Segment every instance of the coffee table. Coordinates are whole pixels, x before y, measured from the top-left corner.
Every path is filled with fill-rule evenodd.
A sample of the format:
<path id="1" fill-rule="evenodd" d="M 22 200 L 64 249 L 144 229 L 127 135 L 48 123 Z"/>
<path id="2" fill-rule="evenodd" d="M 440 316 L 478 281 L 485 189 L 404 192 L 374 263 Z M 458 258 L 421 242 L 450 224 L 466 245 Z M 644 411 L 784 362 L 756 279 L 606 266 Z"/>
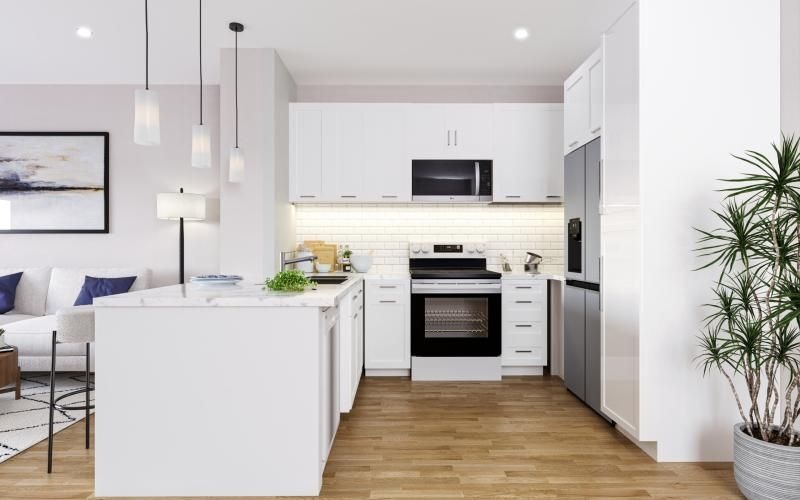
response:
<path id="1" fill-rule="evenodd" d="M 9 351 L 0 353 L 0 393 L 15 391 L 15 399 L 20 399 L 20 369 L 18 363 L 18 355 L 17 350 L 14 346 L 13 351 Z"/>

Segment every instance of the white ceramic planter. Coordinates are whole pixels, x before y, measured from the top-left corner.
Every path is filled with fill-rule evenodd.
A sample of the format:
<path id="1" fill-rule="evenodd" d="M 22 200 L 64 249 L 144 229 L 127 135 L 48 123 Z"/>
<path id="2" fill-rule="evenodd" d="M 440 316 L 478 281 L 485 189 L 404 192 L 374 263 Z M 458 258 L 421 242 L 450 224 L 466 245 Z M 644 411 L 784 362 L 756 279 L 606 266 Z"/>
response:
<path id="1" fill-rule="evenodd" d="M 751 437 L 744 432 L 744 423 L 734 425 L 734 473 L 737 484 L 741 492 L 750 500 L 795 500 L 800 499 L 800 448 L 784 446 L 765 442 Z"/>

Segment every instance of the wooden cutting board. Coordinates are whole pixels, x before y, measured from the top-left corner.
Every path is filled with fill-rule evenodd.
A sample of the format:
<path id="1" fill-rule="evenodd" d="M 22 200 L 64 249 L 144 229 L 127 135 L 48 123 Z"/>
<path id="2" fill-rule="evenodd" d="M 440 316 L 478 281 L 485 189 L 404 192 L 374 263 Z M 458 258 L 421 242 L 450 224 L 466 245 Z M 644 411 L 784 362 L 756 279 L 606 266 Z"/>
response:
<path id="1" fill-rule="evenodd" d="M 331 271 L 335 270 L 337 254 L 337 245 L 334 244 L 317 243 L 309 246 L 312 253 L 317 256 L 316 263 L 327 264 L 331 264 Z"/>

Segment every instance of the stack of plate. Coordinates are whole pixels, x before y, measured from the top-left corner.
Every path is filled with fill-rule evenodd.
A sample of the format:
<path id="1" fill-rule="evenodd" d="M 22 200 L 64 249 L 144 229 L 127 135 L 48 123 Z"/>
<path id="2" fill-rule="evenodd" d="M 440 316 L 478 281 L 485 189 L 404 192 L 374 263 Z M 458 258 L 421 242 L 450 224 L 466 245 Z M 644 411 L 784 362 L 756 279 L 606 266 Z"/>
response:
<path id="1" fill-rule="evenodd" d="M 235 284 L 244 279 L 238 275 L 201 275 L 190 277 L 190 282 L 203 285 L 228 285 Z"/>

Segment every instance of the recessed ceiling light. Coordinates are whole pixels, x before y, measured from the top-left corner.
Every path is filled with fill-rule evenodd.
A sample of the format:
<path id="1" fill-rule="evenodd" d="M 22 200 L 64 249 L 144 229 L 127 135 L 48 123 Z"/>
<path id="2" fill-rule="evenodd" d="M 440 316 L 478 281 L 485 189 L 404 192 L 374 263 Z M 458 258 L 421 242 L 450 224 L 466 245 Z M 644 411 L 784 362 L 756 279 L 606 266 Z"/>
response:
<path id="1" fill-rule="evenodd" d="M 80 38 L 85 39 L 89 39 L 92 37 L 93 33 L 90 27 L 82 26 L 76 29 L 76 35 Z"/>
<path id="2" fill-rule="evenodd" d="M 529 36 L 529 32 L 526 28 L 522 27 L 521 27 L 514 29 L 513 35 L 515 39 L 521 41 L 526 40 Z"/>

